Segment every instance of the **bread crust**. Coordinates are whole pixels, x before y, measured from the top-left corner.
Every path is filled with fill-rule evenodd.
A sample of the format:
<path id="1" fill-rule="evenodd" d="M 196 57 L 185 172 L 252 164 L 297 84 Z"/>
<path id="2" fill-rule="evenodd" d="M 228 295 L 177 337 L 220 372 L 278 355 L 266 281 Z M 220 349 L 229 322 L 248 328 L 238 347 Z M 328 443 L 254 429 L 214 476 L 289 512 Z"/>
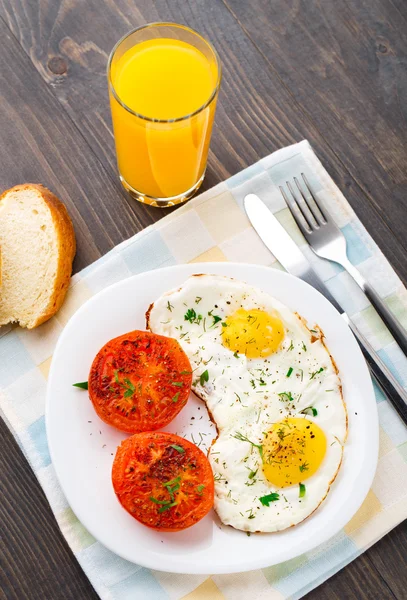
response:
<path id="1" fill-rule="evenodd" d="M 73 225 L 65 206 L 51 191 L 41 184 L 28 183 L 15 186 L 5 191 L 0 197 L 0 205 L 5 197 L 12 192 L 21 192 L 34 189 L 39 193 L 49 209 L 55 227 L 59 248 L 57 270 L 49 301 L 44 311 L 32 322 L 27 325 L 27 329 L 33 329 L 48 320 L 58 311 L 62 304 L 66 295 L 69 285 L 72 269 L 72 264 L 76 249 L 76 243 Z"/>

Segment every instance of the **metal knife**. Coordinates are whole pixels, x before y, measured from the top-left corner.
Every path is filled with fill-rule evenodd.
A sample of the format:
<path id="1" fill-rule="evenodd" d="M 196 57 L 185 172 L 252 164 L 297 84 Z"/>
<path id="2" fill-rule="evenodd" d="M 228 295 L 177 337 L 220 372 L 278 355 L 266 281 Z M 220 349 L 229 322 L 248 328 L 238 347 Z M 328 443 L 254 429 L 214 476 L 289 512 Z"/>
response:
<path id="1" fill-rule="evenodd" d="M 407 393 L 390 371 L 375 351 L 369 342 L 351 321 L 345 311 L 332 295 L 329 290 L 313 269 L 304 255 L 263 201 L 256 194 L 248 194 L 244 199 L 244 205 L 248 218 L 265 245 L 288 272 L 303 280 L 319 291 L 337 310 L 350 328 L 357 340 L 371 372 L 382 390 L 391 402 L 403 420 L 407 425 Z"/>

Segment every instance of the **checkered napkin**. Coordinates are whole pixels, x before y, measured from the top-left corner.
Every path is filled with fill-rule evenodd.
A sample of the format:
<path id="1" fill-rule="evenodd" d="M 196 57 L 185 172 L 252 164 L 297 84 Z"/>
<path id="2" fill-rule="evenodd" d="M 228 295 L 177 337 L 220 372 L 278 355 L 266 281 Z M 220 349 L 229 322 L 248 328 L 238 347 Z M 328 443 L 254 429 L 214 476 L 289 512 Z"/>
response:
<path id="1" fill-rule="evenodd" d="M 249 192 L 258 193 L 301 248 L 332 293 L 366 336 L 402 385 L 407 386 L 407 362 L 365 297 L 347 273 L 339 266 L 317 258 L 308 247 L 297 229 L 276 185 L 290 174 L 306 169 L 312 187 L 328 207 L 347 240 L 349 258 L 382 296 L 403 324 L 407 327 L 407 292 L 391 267 L 353 212 L 348 203 L 317 159 L 308 142 L 304 141 L 274 153 L 203 194 L 119 246 L 73 277 L 66 301 L 56 317 L 33 331 L 11 328 L 0 331 L 0 411 L 45 491 L 59 525 L 75 555 L 102 600 L 246 600 L 299 598 L 338 571 L 407 517 L 407 429 L 381 393 L 375 390 L 380 421 L 380 458 L 374 483 L 360 510 L 337 536 L 315 550 L 282 564 L 242 574 L 224 575 L 184 575 L 153 571 L 128 562 L 111 553 L 90 535 L 70 509 L 58 483 L 48 451 L 44 418 L 46 384 L 53 351 L 62 329 L 80 305 L 105 287 L 134 274 L 164 266 L 205 261 L 227 261 L 255 263 L 282 269 L 248 223 L 242 204 L 244 196 Z"/>

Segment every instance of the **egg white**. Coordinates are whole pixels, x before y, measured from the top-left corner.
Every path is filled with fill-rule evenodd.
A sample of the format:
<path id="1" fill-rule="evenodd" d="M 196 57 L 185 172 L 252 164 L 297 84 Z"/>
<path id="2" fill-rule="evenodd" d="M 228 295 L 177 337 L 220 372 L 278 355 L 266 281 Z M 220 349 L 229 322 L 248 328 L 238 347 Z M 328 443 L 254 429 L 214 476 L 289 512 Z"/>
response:
<path id="1" fill-rule="evenodd" d="M 324 342 L 323 334 L 317 326 L 310 330 L 302 318 L 270 295 L 243 282 L 217 275 L 197 275 L 189 278 L 179 289 L 168 292 L 153 303 L 147 314 L 147 325 L 153 332 L 177 339 L 188 356 L 194 373 L 193 390 L 205 402 L 219 434 L 209 453 L 215 479 L 215 509 L 223 522 L 246 531 L 277 531 L 300 522 L 315 510 L 325 497 L 341 463 L 343 446 L 347 433 L 347 417 L 342 395 L 341 382 L 334 362 Z M 298 416 L 314 420 L 323 430 L 327 439 L 327 451 L 320 469 L 306 481 L 306 496 L 299 499 L 298 485 L 281 490 L 270 484 L 262 473 L 259 454 L 248 444 L 235 439 L 233 435 L 237 430 L 260 444 L 264 432 L 272 423 L 290 417 Z M 266 358 L 249 359 L 243 354 L 236 354 L 222 344 L 222 322 L 240 308 L 248 310 L 259 309 L 271 314 L 277 311 L 284 325 L 285 337 L 277 351 Z M 274 491 L 278 492 L 281 498 L 267 507 L 260 504 L 258 498 Z M 197 322 L 192 323 L 184 318 L 189 308 L 203 317 Z M 249 481 L 248 474 L 257 468 L 259 474 Z M 215 324 L 213 314 L 222 319 Z M 318 412 L 313 418 L 310 406 Z M 290 392 L 292 400 L 283 395 Z"/>

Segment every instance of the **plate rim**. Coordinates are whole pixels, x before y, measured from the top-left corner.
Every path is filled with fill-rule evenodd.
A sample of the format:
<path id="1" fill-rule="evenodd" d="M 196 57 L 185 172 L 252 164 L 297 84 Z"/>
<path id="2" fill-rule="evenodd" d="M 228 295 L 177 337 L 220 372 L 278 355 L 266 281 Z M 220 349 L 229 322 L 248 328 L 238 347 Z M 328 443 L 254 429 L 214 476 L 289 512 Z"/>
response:
<path id="1" fill-rule="evenodd" d="M 373 417 L 375 422 L 374 431 L 369 439 L 370 447 L 369 454 L 371 461 L 365 465 L 364 478 L 364 485 L 353 491 L 353 497 L 352 508 L 338 518 L 333 532 L 320 531 L 318 535 L 313 535 L 305 546 L 301 547 L 301 551 L 285 552 L 277 560 L 263 559 L 259 558 L 247 559 L 245 565 L 234 566 L 230 565 L 212 566 L 208 569 L 205 562 L 202 566 L 197 562 L 196 566 L 178 567 L 176 557 L 171 564 L 166 564 L 164 568 L 159 568 L 154 560 L 153 551 L 149 551 L 148 557 L 141 556 L 137 559 L 125 552 L 119 552 L 100 538 L 100 533 L 85 525 L 80 516 L 81 511 L 77 507 L 73 508 L 69 492 L 65 489 L 55 457 L 53 446 L 49 432 L 51 428 L 49 413 L 51 384 L 56 363 L 54 359 L 62 345 L 72 323 L 87 309 L 88 305 L 98 301 L 100 297 L 125 284 L 138 279 L 155 274 L 159 277 L 160 273 L 186 269 L 191 271 L 190 275 L 199 273 L 200 269 L 206 274 L 211 274 L 211 269 L 218 270 L 232 268 L 253 269 L 275 274 L 276 276 L 295 280 L 297 284 L 311 288 L 313 292 L 322 297 L 324 302 L 340 316 L 339 312 L 320 292 L 299 278 L 284 271 L 276 270 L 269 266 L 248 263 L 226 262 L 200 262 L 196 263 L 177 264 L 141 272 L 122 279 L 106 287 L 93 295 L 78 308 L 65 325 L 59 337 L 53 353 L 47 384 L 45 408 L 45 421 L 47 440 L 51 460 L 58 482 L 70 508 L 89 533 L 101 544 L 116 555 L 132 563 L 153 570 L 184 574 L 223 574 L 231 574 L 265 568 L 287 561 L 312 551 L 338 534 L 357 512 L 365 499 L 370 489 L 376 472 L 379 454 L 379 419 L 372 380 L 366 363 L 354 337 L 354 347 L 364 364 L 359 378 L 364 380 L 364 388 L 366 385 L 366 397 L 370 397 L 372 408 L 376 407 Z M 225 273 L 225 277 L 234 277 Z M 157 554 L 158 561 L 161 555 Z M 274 535 L 270 533 L 261 535 Z M 344 327 L 348 327 L 344 321 Z"/>

